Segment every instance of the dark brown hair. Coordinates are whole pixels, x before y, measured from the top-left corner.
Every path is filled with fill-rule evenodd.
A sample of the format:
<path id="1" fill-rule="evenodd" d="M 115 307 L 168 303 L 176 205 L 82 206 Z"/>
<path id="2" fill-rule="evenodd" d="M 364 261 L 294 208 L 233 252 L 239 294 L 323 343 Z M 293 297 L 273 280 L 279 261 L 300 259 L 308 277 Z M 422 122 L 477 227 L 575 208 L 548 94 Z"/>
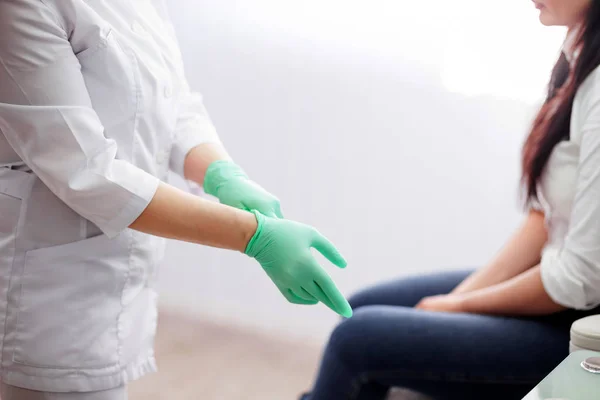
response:
<path id="1" fill-rule="evenodd" d="M 570 65 L 564 54 L 560 56 L 553 69 L 549 85 L 547 98 L 537 115 L 533 123 L 530 134 L 524 144 L 522 156 L 522 183 L 527 204 L 537 200 L 537 187 L 553 149 L 559 142 L 569 139 L 572 106 L 577 90 L 594 69 L 600 65 L 600 0 L 593 0 L 587 13 L 577 41 L 575 47 L 579 53 L 574 65 Z"/>

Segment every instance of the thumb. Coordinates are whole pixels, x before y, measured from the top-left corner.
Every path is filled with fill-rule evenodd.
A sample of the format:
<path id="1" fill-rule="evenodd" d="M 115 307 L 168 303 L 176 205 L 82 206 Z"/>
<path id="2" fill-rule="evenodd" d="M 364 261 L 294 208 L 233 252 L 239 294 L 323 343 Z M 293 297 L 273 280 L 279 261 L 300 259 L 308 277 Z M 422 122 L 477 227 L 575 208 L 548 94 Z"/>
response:
<path id="1" fill-rule="evenodd" d="M 255 205 L 250 205 L 245 202 L 241 202 L 242 207 L 239 208 L 252 212 L 257 212 L 267 217 L 272 218 L 278 218 L 272 207 L 262 205 L 262 204 Z"/>
<path id="2" fill-rule="evenodd" d="M 315 231 L 311 246 L 321 253 L 324 256 L 332 263 L 337 266 L 341 268 L 345 268 L 347 266 L 347 262 L 334 245 L 330 241 L 317 231 Z"/>
<path id="3" fill-rule="evenodd" d="M 282 219 L 284 218 L 279 201 L 278 201 L 275 206 L 275 211 L 274 209 L 275 214 L 278 218 Z"/>
<path id="4" fill-rule="evenodd" d="M 269 208 L 265 208 L 264 210 L 261 210 L 257 208 L 253 208 L 255 209 L 251 209 L 250 212 L 254 212 L 255 211 L 259 213 L 260 213 L 266 217 L 273 218 L 278 218 L 274 211 Z"/>

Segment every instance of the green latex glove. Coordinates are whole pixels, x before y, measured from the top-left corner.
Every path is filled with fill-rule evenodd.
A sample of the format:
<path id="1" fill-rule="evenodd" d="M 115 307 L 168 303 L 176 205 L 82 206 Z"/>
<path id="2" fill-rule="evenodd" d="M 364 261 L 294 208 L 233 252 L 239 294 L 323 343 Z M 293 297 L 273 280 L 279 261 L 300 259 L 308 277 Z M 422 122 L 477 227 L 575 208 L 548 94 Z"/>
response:
<path id="1" fill-rule="evenodd" d="M 339 291 L 330 277 L 317 261 L 311 252 L 313 247 L 335 265 L 341 268 L 346 267 L 346 262 L 333 244 L 312 227 L 292 221 L 267 217 L 254 210 L 258 224 L 256 232 L 247 245 L 246 254 L 256 259 L 287 300 L 296 304 L 315 304 L 320 301 L 337 313 L 345 317 L 350 317 L 353 311 L 346 299 Z"/>
<path id="2" fill-rule="evenodd" d="M 249 179 L 242 169 L 237 165 L 230 161 L 219 160 L 211 163 L 207 169 L 204 180 L 204 190 L 205 192 L 218 198 L 221 203 L 229 206 L 248 211 L 256 210 L 265 215 L 271 217 L 283 218 L 280 207 L 280 203 L 277 198 Z"/>

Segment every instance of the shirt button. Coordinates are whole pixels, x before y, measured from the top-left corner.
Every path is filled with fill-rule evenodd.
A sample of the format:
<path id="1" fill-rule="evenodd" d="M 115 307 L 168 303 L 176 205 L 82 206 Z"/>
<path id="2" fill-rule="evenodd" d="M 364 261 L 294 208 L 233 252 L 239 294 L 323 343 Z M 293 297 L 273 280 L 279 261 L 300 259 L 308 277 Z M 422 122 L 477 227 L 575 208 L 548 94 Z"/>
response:
<path id="1" fill-rule="evenodd" d="M 171 86 L 166 86 L 164 90 L 164 96 L 167 98 L 171 98 L 173 94 L 173 90 Z"/>
<path id="2" fill-rule="evenodd" d="M 136 33 L 140 35 L 144 35 L 146 34 L 146 30 L 144 28 L 139 22 L 135 21 L 132 25 L 132 30 Z"/>

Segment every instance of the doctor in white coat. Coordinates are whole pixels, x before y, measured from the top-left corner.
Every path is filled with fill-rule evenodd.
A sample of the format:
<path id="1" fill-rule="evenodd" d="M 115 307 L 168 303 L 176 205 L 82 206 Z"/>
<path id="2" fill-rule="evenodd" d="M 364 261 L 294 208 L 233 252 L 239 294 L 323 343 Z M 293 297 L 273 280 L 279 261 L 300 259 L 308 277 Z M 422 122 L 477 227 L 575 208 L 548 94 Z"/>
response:
<path id="1" fill-rule="evenodd" d="M 344 316 L 352 313 L 346 301 L 311 255 L 310 248 L 315 247 L 340 268 L 346 264 L 334 247 L 312 227 L 282 219 L 278 200 L 253 182 L 227 157 L 199 96 L 190 91 L 183 73 L 182 59 L 164 5 L 158 0 L 0 0 L 0 359 L 2 400 L 70 399 L 75 400 L 113 400 L 126 398 L 126 383 L 156 369 L 152 344 L 156 325 L 156 269 L 162 257 L 165 237 L 244 252 L 258 261 L 288 301 L 300 304 L 324 303 Z M 163 183 L 169 169 L 202 186 L 226 205 L 206 201 Z"/>

